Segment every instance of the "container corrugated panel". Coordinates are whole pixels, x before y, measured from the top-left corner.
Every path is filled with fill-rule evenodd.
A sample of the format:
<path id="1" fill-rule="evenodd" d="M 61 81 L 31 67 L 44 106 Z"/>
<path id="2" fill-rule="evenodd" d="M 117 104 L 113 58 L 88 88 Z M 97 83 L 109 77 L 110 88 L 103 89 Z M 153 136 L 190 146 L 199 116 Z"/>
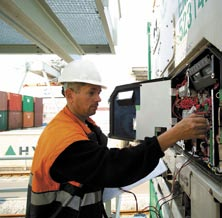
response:
<path id="1" fill-rule="evenodd" d="M 34 126 L 37 127 L 42 126 L 43 124 L 43 99 L 41 98 L 35 97 L 34 100 Z"/>
<path id="2" fill-rule="evenodd" d="M 23 112 L 23 128 L 33 127 L 34 125 L 34 112 Z"/>
<path id="3" fill-rule="evenodd" d="M 8 130 L 17 129 L 21 129 L 22 127 L 22 111 L 8 111 Z"/>
<path id="4" fill-rule="evenodd" d="M 8 93 L 8 110 L 11 111 L 22 111 L 22 95 L 14 93 Z"/>
<path id="5" fill-rule="evenodd" d="M 43 113 L 43 100 L 44 99 L 35 97 L 34 100 L 34 112 L 37 113 L 35 112 L 39 113 Z"/>
<path id="6" fill-rule="evenodd" d="M 8 93 L 6 92 L 0 91 L 0 111 L 4 111 L 8 110 Z"/>
<path id="7" fill-rule="evenodd" d="M 43 113 L 41 113 L 35 112 L 34 115 L 34 126 L 37 127 L 44 125 L 43 124 Z"/>
<path id="8" fill-rule="evenodd" d="M 23 95 L 22 98 L 22 111 L 25 112 L 34 112 L 34 97 L 25 95 Z"/>
<path id="9" fill-rule="evenodd" d="M 0 111 L 0 131 L 4 131 L 8 129 L 8 111 Z"/>

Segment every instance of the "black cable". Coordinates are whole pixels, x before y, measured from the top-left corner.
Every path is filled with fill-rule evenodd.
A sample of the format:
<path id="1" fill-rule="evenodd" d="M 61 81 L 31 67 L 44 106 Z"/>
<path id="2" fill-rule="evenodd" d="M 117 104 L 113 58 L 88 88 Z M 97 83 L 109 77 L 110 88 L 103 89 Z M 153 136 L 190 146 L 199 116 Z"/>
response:
<path id="1" fill-rule="evenodd" d="M 157 208 L 153 206 L 148 206 L 141 211 L 143 212 L 151 212 L 155 213 L 156 217 L 156 218 L 160 218 Z M 152 209 L 145 209 L 147 208 L 154 208 Z"/>
<path id="2" fill-rule="evenodd" d="M 161 207 L 166 203 L 172 200 L 181 194 L 181 193 L 177 195 L 174 196 L 168 200 L 164 201 L 161 205 L 160 203 L 159 209 L 158 206 L 159 202 L 171 196 L 172 194 L 173 196 L 175 181 L 176 183 L 176 178 L 179 174 L 182 169 L 186 166 L 192 162 L 192 160 L 191 159 L 187 159 L 189 160 L 185 161 L 175 174 L 173 178 L 173 181 L 170 194 L 164 197 L 159 199 L 156 203 L 156 207 L 155 207 L 158 212 L 157 211 L 158 217 L 162 217 L 160 215 Z"/>
<path id="3" fill-rule="evenodd" d="M 172 198 L 165 201 L 159 206 L 158 213 L 160 217 L 160 212 L 163 205 L 176 198 L 182 194 L 183 193 L 180 193 L 176 195 L 172 197 Z"/>
<path id="4" fill-rule="evenodd" d="M 130 191 L 122 189 L 124 188 L 119 188 L 121 191 L 131 194 L 134 196 L 136 203 L 136 211 L 139 215 L 142 211 L 142 213 L 145 212 L 151 212 L 155 213 L 156 217 L 156 218 L 160 218 L 157 208 L 156 208 L 153 206 L 149 206 L 144 209 L 141 211 L 138 210 L 138 203 L 137 198 L 135 194 L 136 193 L 134 193 Z M 146 211 L 146 208 L 154 208 L 152 209 L 147 209 Z"/>
<path id="5" fill-rule="evenodd" d="M 164 197 L 159 199 L 156 203 L 156 209 L 158 207 L 158 203 L 164 199 L 168 198 L 169 197 L 173 194 L 174 189 L 174 185 L 176 181 L 176 178 L 179 174 L 182 169 L 186 166 L 192 162 L 192 160 L 191 159 L 187 159 L 189 160 L 185 161 L 175 174 L 173 178 L 173 181 L 171 190 L 170 194 Z"/>
<path id="6" fill-rule="evenodd" d="M 123 191 L 124 192 L 132 194 L 134 196 L 136 204 L 136 211 L 138 214 L 138 203 L 137 198 L 135 194 L 136 193 L 130 192 L 132 191 L 124 190 L 124 189 L 120 187 L 119 189 Z"/>

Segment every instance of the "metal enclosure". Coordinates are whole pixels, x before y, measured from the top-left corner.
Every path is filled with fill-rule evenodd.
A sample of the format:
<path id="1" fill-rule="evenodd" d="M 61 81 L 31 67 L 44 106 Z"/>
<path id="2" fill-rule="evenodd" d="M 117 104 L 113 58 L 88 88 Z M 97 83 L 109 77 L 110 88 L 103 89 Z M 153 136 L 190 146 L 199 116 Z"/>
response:
<path id="1" fill-rule="evenodd" d="M 159 129 L 168 129 L 172 126 L 171 113 L 171 83 L 170 79 L 165 81 L 160 81 L 145 83 L 141 84 L 140 91 L 140 109 L 136 113 L 136 140 L 143 140 L 147 136 L 152 137 L 157 133 Z"/>

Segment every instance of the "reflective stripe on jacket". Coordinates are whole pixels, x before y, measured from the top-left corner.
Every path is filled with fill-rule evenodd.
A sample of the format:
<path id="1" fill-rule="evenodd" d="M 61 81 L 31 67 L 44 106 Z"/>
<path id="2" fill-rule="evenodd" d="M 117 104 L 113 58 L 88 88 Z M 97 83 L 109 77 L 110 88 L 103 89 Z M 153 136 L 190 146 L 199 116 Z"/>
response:
<path id="1" fill-rule="evenodd" d="M 83 123 L 69 111 L 70 110 L 66 107 L 60 111 L 52 121 L 46 126 L 39 139 L 36 148 L 33 160 L 30 178 L 27 202 L 26 218 L 30 218 L 67 217 L 65 218 L 73 217 L 77 217 L 80 209 L 83 207 L 95 208 L 98 210 L 98 214 L 104 214 L 104 209 L 102 201 L 102 190 L 89 193 L 82 193 L 81 189 L 83 185 L 76 181 L 70 181 L 65 184 L 56 183 L 50 176 L 50 168 L 56 159 L 68 146 L 77 141 L 84 140 L 89 140 L 92 131 Z M 92 119 L 87 119 L 91 124 L 95 125 Z"/>

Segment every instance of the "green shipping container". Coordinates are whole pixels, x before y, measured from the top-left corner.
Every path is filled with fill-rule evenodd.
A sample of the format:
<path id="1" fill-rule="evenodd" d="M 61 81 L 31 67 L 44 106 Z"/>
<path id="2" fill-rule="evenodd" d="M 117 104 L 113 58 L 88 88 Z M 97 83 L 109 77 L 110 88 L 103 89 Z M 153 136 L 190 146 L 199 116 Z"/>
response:
<path id="1" fill-rule="evenodd" d="M 24 95 L 22 97 L 22 108 L 23 112 L 34 112 L 34 97 L 30 96 Z"/>
<path id="2" fill-rule="evenodd" d="M 8 112 L 6 111 L 0 111 L 0 131 L 4 131 L 8 129 L 8 124 L 7 126 L 8 120 Z"/>

